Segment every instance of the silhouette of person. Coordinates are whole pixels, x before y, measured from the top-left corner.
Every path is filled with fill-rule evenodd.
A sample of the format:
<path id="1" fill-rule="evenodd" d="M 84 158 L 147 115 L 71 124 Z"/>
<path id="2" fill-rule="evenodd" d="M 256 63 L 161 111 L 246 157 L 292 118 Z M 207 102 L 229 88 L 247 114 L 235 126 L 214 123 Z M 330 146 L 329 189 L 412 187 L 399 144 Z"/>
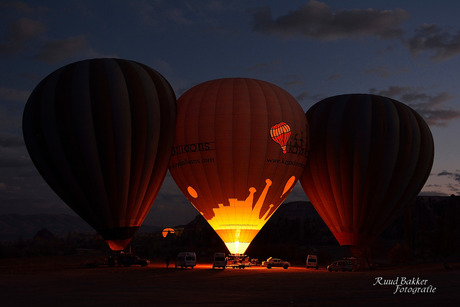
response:
<path id="1" fill-rule="evenodd" d="M 168 268 L 169 267 L 170 259 L 168 256 L 166 259 L 166 268 Z"/>

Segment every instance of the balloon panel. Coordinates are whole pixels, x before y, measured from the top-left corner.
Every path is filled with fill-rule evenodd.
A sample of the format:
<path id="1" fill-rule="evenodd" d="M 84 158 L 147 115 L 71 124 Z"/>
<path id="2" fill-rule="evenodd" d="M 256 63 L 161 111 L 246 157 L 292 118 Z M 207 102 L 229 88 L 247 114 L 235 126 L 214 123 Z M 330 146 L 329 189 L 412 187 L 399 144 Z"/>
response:
<path id="1" fill-rule="evenodd" d="M 411 108 L 395 100 L 381 96 L 362 94 L 351 94 L 332 97 L 322 100 L 309 109 L 306 115 L 310 126 L 311 148 L 304 173 L 300 181 L 309 199 L 341 245 L 366 245 L 373 241 L 392 220 L 403 212 L 406 205 L 416 197 L 429 175 L 433 161 L 434 147 L 431 132 L 422 118 Z"/>
<path id="2" fill-rule="evenodd" d="M 232 253 L 243 253 L 257 233 L 291 191 L 303 170 L 307 154 L 307 123 L 301 107 L 291 95 L 275 85 L 259 80 L 239 78 L 228 78 L 204 82 L 187 91 L 178 99 L 178 113 L 175 142 L 169 168 L 174 179 L 184 194 L 217 232 Z"/>
<path id="3" fill-rule="evenodd" d="M 157 194 L 166 173 L 174 136 L 176 109 L 174 93 L 168 82 L 156 71 L 140 63 L 119 59 L 91 59 L 67 65 L 47 76 L 34 90 L 28 100 L 23 114 L 23 135 L 31 158 L 42 176 L 56 193 L 78 214 L 101 234 L 107 240 L 118 241 L 110 245 L 118 248 L 134 235 L 146 216 Z"/>

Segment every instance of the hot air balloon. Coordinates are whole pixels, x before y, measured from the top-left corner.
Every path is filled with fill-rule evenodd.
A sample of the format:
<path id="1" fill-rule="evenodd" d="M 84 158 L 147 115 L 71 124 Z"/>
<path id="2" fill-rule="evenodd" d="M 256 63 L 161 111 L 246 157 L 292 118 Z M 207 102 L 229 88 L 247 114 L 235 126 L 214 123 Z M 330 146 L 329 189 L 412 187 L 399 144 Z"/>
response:
<path id="1" fill-rule="evenodd" d="M 171 175 L 183 193 L 214 229 L 232 254 L 244 254 L 250 243 L 266 222 L 288 195 L 301 175 L 305 164 L 308 149 L 307 136 L 308 129 L 305 115 L 297 101 L 286 91 L 268 82 L 253 79 L 239 78 L 225 78 L 202 83 L 188 90 L 178 100 L 178 114 L 175 141 L 169 168 Z M 278 125 L 280 129 L 275 134 L 275 138 L 284 133 L 286 147 L 283 151 L 278 142 L 272 139 L 272 129 Z"/>
<path id="2" fill-rule="evenodd" d="M 164 228 L 162 232 L 162 236 L 165 238 L 169 235 L 167 234 L 173 235 L 175 234 L 175 230 L 172 228 Z"/>
<path id="3" fill-rule="evenodd" d="M 28 99 L 23 116 L 23 135 L 30 156 L 41 175 L 57 195 L 104 238 L 112 250 L 122 250 L 127 246 L 147 215 L 157 195 L 166 173 L 173 143 L 176 113 L 176 101 L 174 93 L 166 79 L 157 72 L 143 64 L 123 59 L 91 59 L 73 63 L 56 70 L 39 83 Z"/>
<path id="4" fill-rule="evenodd" d="M 312 106 L 306 114 L 310 129 L 311 148 L 304 173 L 300 181 L 303 188 L 315 208 L 340 244 L 351 247 L 359 254 L 361 249 L 368 248 L 379 234 L 397 217 L 403 213 L 407 205 L 413 202 L 429 176 L 433 161 L 434 149 L 433 140 L 429 127 L 418 113 L 409 107 L 395 100 L 381 96 L 366 94 L 350 94 L 326 98 Z"/>

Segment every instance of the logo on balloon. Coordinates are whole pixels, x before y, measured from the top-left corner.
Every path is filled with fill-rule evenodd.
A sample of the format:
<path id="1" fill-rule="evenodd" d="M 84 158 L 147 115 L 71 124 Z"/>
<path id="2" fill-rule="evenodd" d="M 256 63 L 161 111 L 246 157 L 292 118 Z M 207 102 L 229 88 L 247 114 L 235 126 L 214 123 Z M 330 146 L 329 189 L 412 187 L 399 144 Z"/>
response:
<path id="1" fill-rule="evenodd" d="M 271 127 L 270 131 L 270 135 L 273 140 L 274 141 L 280 145 L 283 151 L 284 155 L 287 151 L 286 149 L 287 143 L 291 135 L 291 130 L 290 126 L 286 123 L 285 122 L 281 122 Z"/>

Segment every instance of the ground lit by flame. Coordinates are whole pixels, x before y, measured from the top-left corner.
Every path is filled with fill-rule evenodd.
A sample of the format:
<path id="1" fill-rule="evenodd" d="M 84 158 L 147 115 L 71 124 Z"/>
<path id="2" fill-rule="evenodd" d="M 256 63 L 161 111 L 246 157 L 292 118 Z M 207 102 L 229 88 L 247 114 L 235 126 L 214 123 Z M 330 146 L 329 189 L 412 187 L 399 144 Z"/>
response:
<path id="1" fill-rule="evenodd" d="M 266 179 L 266 185 L 259 198 L 253 206 L 256 189 L 253 187 L 249 188 L 249 196 L 244 200 L 239 200 L 235 198 L 228 198 L 229 206 L 218 203 L 218 208 L 213 208 L 214 216 L 207 220 L 212 227 L 224 242 L 231 254 L 244 254 L 252 241 L 259 231 L 264 225 L 268 219 L 273 213 L 273 204 L 270 204 L 269 208 L 261 218 L 260 213 L 269 189 L 272 184 L 271 179 Z M 295 181 L 294 175 L 287 182 L 281 197 L 291 188 Z M 198 193 L 190 186 L 187 190 L 192 198 L 198 198 Z"/>

